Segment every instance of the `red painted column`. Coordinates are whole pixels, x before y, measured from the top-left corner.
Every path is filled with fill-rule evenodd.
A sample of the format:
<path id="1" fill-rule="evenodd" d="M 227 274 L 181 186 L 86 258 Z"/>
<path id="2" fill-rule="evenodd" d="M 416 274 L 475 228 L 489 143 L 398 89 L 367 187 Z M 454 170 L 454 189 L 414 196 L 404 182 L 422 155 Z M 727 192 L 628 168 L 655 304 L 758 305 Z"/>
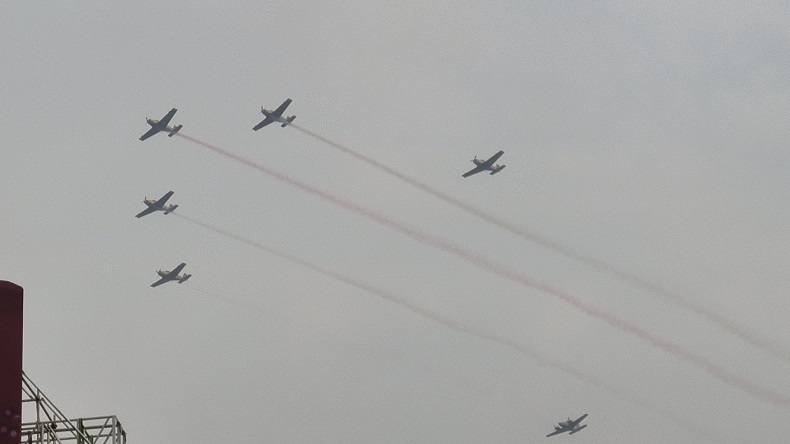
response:
<path id="1" fill-rule="evenodd" d="M 23 291 L 22 287 L 7 281 L 0 281 L 0 444 L 21 444 L 21 437 L 20 433 L 21 425 L 22 379 Z"/>

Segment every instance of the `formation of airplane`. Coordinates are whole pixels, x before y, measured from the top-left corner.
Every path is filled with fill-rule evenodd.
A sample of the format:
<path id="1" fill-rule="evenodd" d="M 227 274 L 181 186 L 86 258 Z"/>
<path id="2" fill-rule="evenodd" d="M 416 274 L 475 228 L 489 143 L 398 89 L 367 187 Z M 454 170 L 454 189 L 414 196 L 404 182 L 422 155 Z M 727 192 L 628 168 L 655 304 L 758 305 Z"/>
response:
<path id="1" fill-rule="evenodd" d="M 495 163 L 503 153 L 505 152 L 501 150 L 486 160 L 478 159 L 476 157 L 471 161 L 477 166 L 461 176 L 465 178 L 483 171 L 490 170 L 492 175 L 496 174 L 503 169 L 507 165 L 495 165 Z"/>
<path id="2" fill-rule="evenodd" d="M 586 427 L 588 425 L 579 425 L 589 414 L 585 414 L 575 420 L 571 420 L 570 418 L 566 421 L 559 422 L 557 426 L 555 426 L 555 431 L 545 436 L 550 437 L 562 433 L 567 432 L 571 435 L 578 432 Z"/>
<path id="3" fill-rule="evenodd" d="M 178 125 L 174 127 L 168 126 L 171 119 L 177 111 L 177 109 L 173 108 L 160 120 L 146 118 L 147 123 L 152 127 L 146 133 L 141 136 L 139 140 L 143 141 L 152 136 L 162 131 L 169 132 L 168 136 L 171 137 L 177 133 L 181 129 L 183 125 Z"/>
<path id="4" fill-rule="evenodd" d="M 152 127 L 138 139 L 143 141 L 162 131 L 167 132 L 169 137 L 175 136 L 184 125 L 168 126 L 177 111 L 176 107 L 172 108 L 162 119 L 158 120 L 146 118 L 146 122 Z M 278 107 L 274 111 L 262 107 L 261 112 L 266 118 L 252 128 L 256 131 L 274 122 L 281 123 L 281 127 L 285 127 L 296 119 L 295 114 L 284 118 L 283 114 L 292 101 L 289 97 Z M 178 205 L 166 205 L 167 200 L 173 195 L 174 191 L 170 191 L 157 200 L 146 199 L 142 202 L 148 207 L 134 217 L 140 218 L 156 211 L 163 211 L 166 216 L 176 209 Z M 502 150 L 485 160 L 475 158 L 471 161 L 477 166 L 473 169 L 462 175 L 464 178 L 480 172 L 490 170 L 492 175 L 502 170 L 506 166 L 494 164 L 504 152 Z M 182 263 L 175 269 L 171 271 L 164 271 L 160 270 L 156 273 L 162 278 L 150 286 L 154 287 L 173 280 L 182 283 L 191 277 L 191 274 L 178 275 L 186 264 Z M 586 426 L 583 426 L 571 432 L 572 434 Z"/>
<path id="5" fill-rule="evenodd" d="M 277 108 L 273 111 L 262 107 L 261 111 L 265 118 L 265 119 L 252 128 L 256 131 L 274 122 L 278 122 L 282 124 L 281 127 L 285 127 L 295 119 L 295 115 L 285 118 L 281 116 L 291 102 L 291 98 L 288 98 Z"/>
<path id="6" fill-rule="evenodd" d="M 284 127 L 291 123 L 296 118 L 295 114 L 284 118 L 283 114 L 292 101 L 289 97 L 278 107 L 274 110 L 270 110 L 262 107 L 261 112 L 266 118 L 252 128 L 256 131 L 274 122 L 281 123 L 281 127 Z M 178 125 L 173 127 L 169 127 L 169 123 L 178 109 L 172 108 L 161 120 L 150 119 L 146 118 L 147 122 L 152 128 L 140 137 L 141 142 L 142 141 L 162 131 L 168 132 L 168 136 L 171 137 L 179 132 L 183 125 Z M 486 160 L 475 158 L 471 161 L 477 166 L 461 176 L 465 178 L 483 171 L 491 171 L 489 175 L 493 175 L 504 169 L 506 165 L 499 165 L 494 163 L 505 153 L 501 150 Z"/>
<path id="7" fill-rule="evenodd" d="M 284 101 L 278 108 L 272 111 L 262 107 L 261 112 L 265 115 L 265 119 L 255 126 L 253 130 L 258 130 L 274 122 L 279 122 L 283 128 L 293 121 L 296 116 L 282 117 L 282 115 L 291 102 L 290 98 Z M 168 136 L 172 138 L 183 126 L 181 124 L 174 127 L 167 126 L 178 109 L 174 108 L 160 120 L 145 119 L 151 126 L 150 130 L 140 137 L 141 141 L 146 139 L 162 131 L 169 132 Z M 472 162 L 477 166 L 461 176 L 465 178 L 483 171 L 491 171 L 491 176 L 504 169 L 505 165 L 494 164 L 505 152 L 501 150 L 486 160 L 474 158 Z M 142 202 L 148 207 L 134 217 L 140 218 L 156 211 L 163 211 L 166 216 L 179 206 L 165 203 L 175 192 L 169 191 L 158 200 L 146 199 Z M 159 280 L 151 284 L 152 288 L 174 280 L 180 284 L 188 280 L 192 275 L 186 273 L 179 275 L 187 263 L 182 263 L 172 270 L 158 270 Z M 579 425 L 589 414 L 585 414 L 575 420 L 569 419 L 558 423 L 554 431 L 545 437 L 550 437 L 567 432 L 571 435 L 584 429 L 587 425 Z"/>
<path id="8" fill-rule="evenodd" d="M 162 284 L 170 281 L 177 280 L 179 284 L 184 282 L 189 279 L 193 275 L 184 273 L 183 275 L 178 275 L 183 269 L 186 265 L 186 263 L 182 263 L 171 271 L 167 270 L 163 271 L 161 269 L 156 272 L 161 278 L 157 281 L 152 284 L 151 283 L 151 287 L 156 287 Z"/>
<path id="9" fill-rule="evenodd" d="M 163 211 L 165 215 L 169 214 L 179 206 L 171 204 L 165 205 L 167 201 L 174 193 L 173 191 L 169 191 L 163 196 L 159 200 L 148 199 L 147 198 L 142 202 L 148 207 L 134 217 L 140 218 L 148 214 L 152 213 L 156 211 Z"/>

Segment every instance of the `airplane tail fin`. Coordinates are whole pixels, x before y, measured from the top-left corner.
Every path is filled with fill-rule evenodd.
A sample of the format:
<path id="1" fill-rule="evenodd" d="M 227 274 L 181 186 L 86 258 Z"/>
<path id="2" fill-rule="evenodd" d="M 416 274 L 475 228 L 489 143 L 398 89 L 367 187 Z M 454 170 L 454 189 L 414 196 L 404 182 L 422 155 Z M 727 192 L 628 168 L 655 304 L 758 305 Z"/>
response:
<path id="1" fill-rule="evenodd" d="M 164 213 L 165 215 L 169 214 L 175 210 L 178 206 L 177 204 L 175 205 L 171 205 Z"/>
<path id="2" fill-rule="evenodd" d="M 176 125 L 168 135 L 170 137 L 171 137 L 178 133 L 180 129 L 181 129 L 183 125 Z"/>
<path id="3" fill-rule="evenodd" d="M 192 275 L 190 274 L 185 274 L 182 278 L 178 280 L 178 282 L 179 284 L 184 282 L 189 279 Z"/>
<path id="4" fill-rule="evenodd" d="M 499 172 L 503 169 L 504 169 L 506 165 L 495 165 L 492 169 L 490 175 L 493 175 Z"/>
<path id="5" fill-rule="evenodd" d="M 569 432 L 569 435 L 571 435 L 580 431 L 586 427 L 588 426 L 585 424 Z"/>
<path id="6" fill-rule="evenodd" d="M 282 124 L 281 127 L 285 127 L 286 126 L 296 118 L 296 117 L 294 114 L 286 119 L 287 121 Z"/>

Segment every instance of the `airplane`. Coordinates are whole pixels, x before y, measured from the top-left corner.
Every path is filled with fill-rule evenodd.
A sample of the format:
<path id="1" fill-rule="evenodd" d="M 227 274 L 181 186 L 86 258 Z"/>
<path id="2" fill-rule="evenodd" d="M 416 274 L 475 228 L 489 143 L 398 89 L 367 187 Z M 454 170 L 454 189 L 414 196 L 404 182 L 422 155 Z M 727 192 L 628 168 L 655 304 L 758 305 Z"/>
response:
<path id="1" fill-rule="evenodd" d="M 182 263 L 171 271 L 166 270 L 164 271 L 160 269 L 156 272 L 162 278 L 157 281 L 150 286 L 152 287 L 156 287 L 162 284 L 173 280 L 177 280 L 179 284 L 184 282 L 189 279 L 193 275 L 184 273 L 185 274 L 181 275 L 177 274 L 180 273 L 186 265 L 186 263 Z"/>
<path id="2" fill-rule="evenodd" d="M 486 160 L 478 159 L 476 157 L 471 161 L 477 166 L 461 176 L 465 178 L 480 172 L 488 170 L 491 170 L 491 175 L 495 174 L 502 170 L 507 165 L 495 165 L 494 162 L 505 152 L 501 150 Z"/>
<path id="3" fill-rule="evenodd" d="M 267 117 L 252 129 L 256 131 L 273 122 L 277 122 L 282 123 L 281 127 L 285 127 L 297 117 L 295 115 L 285 118 L 281 116 L 292 100 L 288 98 L 276 109 L 274 111 L 261 107 L 261 112 Z"/>
<path id="4" fill-rule="evenodd" d="M 152 213 L 156 211 L 163 211 L 165 215 L 170 213 L 175 210 L 179 206 L 174 204 L 165 205 L 166 201 L 175 193 L 173 191 L 169 191 L 163 196 L 159 200 L 150 199 L 150 200 L 146 198 L 143 202 L 145 204 L 149 207 L 147 208 L 134 217 L 140 218 L 148 214 Z"/>
<path id="5" fill-rule="evenodd" d="M 559 422 L 557 426 L 555 426 L 555 431 L 545 436 L 550 437 L 562 433 L 567 432 L 571 435 L 578 432 L 588 426 L 587 424 L 579 426 L 579 423 L 585 419 L 589 414 L 585 414 L 575 420 L 571 420 L 569 417 L 567 421 Z"/>
<path id="6" fill-rule="evenodd" d="M 165 131 L 169 133 L 168 136 L 171 137 L 180 131 L 183 125 L 178 125 L 174 127 L 167 126 L 176 112 L 177 108 L 173 108 L 160 120 L 146 118 L 147 123 L 153 127 L 138 139 L 142 141 L 161 131 Z"/>

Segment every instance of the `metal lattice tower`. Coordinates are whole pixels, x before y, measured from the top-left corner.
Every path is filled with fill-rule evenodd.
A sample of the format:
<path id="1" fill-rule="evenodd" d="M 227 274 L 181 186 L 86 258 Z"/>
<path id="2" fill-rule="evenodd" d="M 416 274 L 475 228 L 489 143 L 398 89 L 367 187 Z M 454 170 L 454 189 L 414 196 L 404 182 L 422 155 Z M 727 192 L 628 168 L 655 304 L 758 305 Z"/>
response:
<path id="1" fill-rule="evenodd" d="M 23 372 L 22 377 L 22 418 L 21 435 L 23 444 L 48 444 L 65 443 L 88 444 L 126 444 L 126 433 L 118 420 L 116 416 L 89 417 L 69 420 Z M 35 421 L 29 421 L 33 416 Z"/>

